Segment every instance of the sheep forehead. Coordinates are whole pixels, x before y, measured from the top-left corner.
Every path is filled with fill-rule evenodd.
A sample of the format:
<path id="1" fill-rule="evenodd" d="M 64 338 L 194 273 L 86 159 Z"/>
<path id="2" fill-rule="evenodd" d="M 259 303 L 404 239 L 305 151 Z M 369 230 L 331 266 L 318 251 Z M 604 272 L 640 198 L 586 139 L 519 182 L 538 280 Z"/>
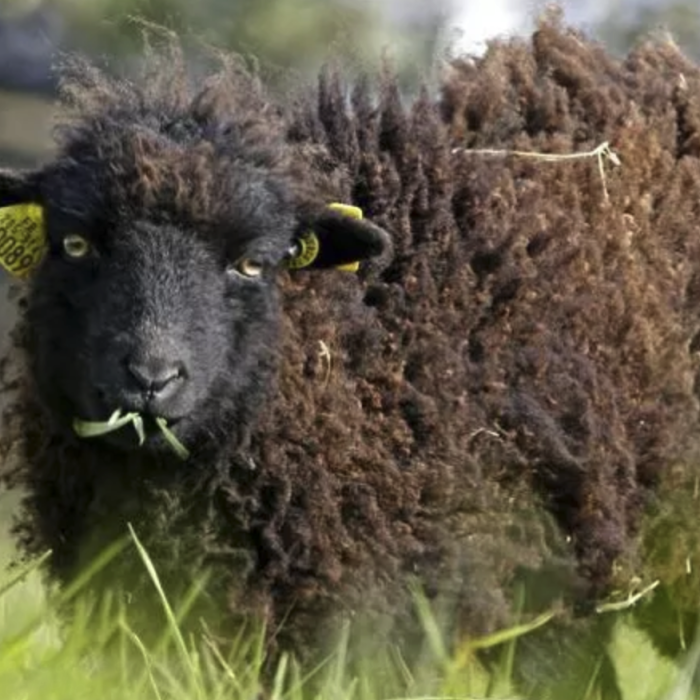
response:
<path id="1" fill-rule="evenodd" d="M 268 248 L 285 250 L 293 222 L 291 209 L 288 205 L 283 178 L 249 163 L 243 158 L 237 159 L 213 142 L 203 138 L 183 144 L 140 124 L 124 124 L 105 135 L 104 129 L 84 129 L 66 146 L 63 161 L 58 162 L 49 190 L 54 207 L 86 223 L 109 220 L 115 228 L 126 230 L 136 221 L 165 222 L 196 231 L 201 236 L 217 237 L 234 249 L 257 239 Z"/>
<path id="2" fill-rule="evenodd" d="M 99 156 L 93 163 L 100 172 L 99 183 L 116 203 L 128 202 L 133 207 L 139 205 L 147 209 L 167 204 L 183 215 L 189 214 L 192 218 L 207 219 L 217 215 L 227 200 L 227 186 L 235 179 L 236 171 L 211 142 L 203 139 L 193 143 L 180 144 L 154 131 L 135 125 L 115 130 L 108 138 L 98 137 L 93 149 Z"/>

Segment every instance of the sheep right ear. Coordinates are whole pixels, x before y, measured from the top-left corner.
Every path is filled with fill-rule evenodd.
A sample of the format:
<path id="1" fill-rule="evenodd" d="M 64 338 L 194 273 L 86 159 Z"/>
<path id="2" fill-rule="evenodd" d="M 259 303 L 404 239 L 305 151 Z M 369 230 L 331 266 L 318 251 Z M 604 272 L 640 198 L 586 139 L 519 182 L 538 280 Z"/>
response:
<path id="1" fill-rule="evenodd" d="M 389 234 L 377 225 L 365 219 L 360 208 L 352 205 L 337 203 L 331 203 L 324 212 L 312 221 L 309 229 L 301 232 L 290 251 L 287 266 L 291 269 L 315 269 L 334 268 L 349 271 L 357 271 L 360 261 L 379 257 L 391 250 L 391 240 Z"/>
<path id="2" fill-rule="evenodd" d="M 43 207 L 40 203 L 37 173 L 17 173 L 0 169 L 0 265 L 13 275 L 22 279 L 27 278 L 41 261 L 46 249 L 46 237 L 44 221 Z"/>

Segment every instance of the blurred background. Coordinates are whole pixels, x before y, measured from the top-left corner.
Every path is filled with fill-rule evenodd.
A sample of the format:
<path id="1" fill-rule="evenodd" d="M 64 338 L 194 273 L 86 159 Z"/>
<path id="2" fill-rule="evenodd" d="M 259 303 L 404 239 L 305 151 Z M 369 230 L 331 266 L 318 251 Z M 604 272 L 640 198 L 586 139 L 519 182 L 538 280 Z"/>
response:
<path id="1" fill-rule="evenodd" d="M 527 33 L 545 6 L 544 0 L 355 0 L 0 0 L 0 166 L 30 166 L 47 155 L 49 109 L 55 85 L 50 62 L 55 51 L 80 50 L 115 67 L 129 62 L 139 48 L 140 33 L 129 17 L 140 16 L 172 27 L 198 41 L 255 55 L 273 81 L 276 66 L 293 67 L 303 74 L 311 74 L 327 56 L 337 57 L 352 69 L 377 60 L 385 50 L 397 66 L 406 87 L 415 86 L 448 54 L 483 52 L 488 40 L 498 36 Z M 656 27 L 668 30 L 687 53 L 700 55 L 700 2 L 690 0 L 560 0 L 566 20 L 605 42 L 614 53 L 624 53 L 640 34 Z"/>

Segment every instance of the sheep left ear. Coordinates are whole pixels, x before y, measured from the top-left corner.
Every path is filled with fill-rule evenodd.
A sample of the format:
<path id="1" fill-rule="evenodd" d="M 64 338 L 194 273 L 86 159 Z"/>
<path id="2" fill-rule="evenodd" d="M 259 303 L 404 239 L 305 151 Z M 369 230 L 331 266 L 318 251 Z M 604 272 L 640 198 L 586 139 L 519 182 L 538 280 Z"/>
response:
<path id="1" fill-rule="evenodd" d="M 38 178 L 36 173 L 18 173 L 0 169 L 0 265 L 13 275 L 22 279 L 27 278 L 40 262 L 46 250 L 46 239 L 43 208 L 39 202 Z"/>
<path id="2" fill-rule="evenodd" d="M 360 261 L 380 256 L 390 248 L 391 242 L 388 233 L 376 225 L 364 219 L 362 210 L 354 206 L 337 203 L 333 203 L 318 217 L 314 220 L 311 228 L 298 236 L 290 252 L 286 265 L 291 269 L 314 269 L 335 268 L 347 271 L 357 271 Z"/>

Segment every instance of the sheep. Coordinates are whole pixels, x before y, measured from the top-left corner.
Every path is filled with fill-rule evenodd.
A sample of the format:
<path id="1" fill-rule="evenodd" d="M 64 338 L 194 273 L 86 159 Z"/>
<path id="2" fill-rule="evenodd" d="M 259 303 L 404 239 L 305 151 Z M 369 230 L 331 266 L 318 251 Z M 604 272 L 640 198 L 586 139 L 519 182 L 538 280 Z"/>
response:
<path id="1" fill-rule="evenodd" d="M 207 571 L 199 612 L 222 638 L 250 618 L 265 620 L 272 645 L 310 659 L 332 638 L 344 618 L 368 619 L 375 639 L 413 639 L 415 581 L 444 616 L 447 634 L 478 635 L 509 621 L 513 587 L 534 580 L 525 609 L 544 610 L 559 600 L 586 608 L 636 571 L 641 518 L 671 467 L 690 477 L 697 446 L 700 244 L 696 231 L 700 177 L 700 71 L 671 44 L 648 40 L 620 61 L 577 31 L 544 19 L 531 38 L 496 41 L 481 59 L 457 58 L 448 65 L 436 96 L 426 87 L 406 104 L 390 69 L 357 82 L 349 93 L 339 70 L 324 68 L 316 86 L 276 96 L 231 56 L 205 81 L 191 84 L 177 41 L 148 57 L 141 81 L 109 76 L 75 56 L 63 64 L 56 158 L 39 169 L 0 173 L 0 213 L 39 220 L 47 245 L 28 275 L 24 307 L 13 350 L 17 371 L 5 384 L 17 395 L 6 415 L 2 454 L 18 459 L 9 478 L 28 493 L 15 533 L 27 555 L 51 548 L 50 575 L 65 583 L 132 525 L 154 562 L 166 589 L 177 597 Z M 97 588 L 118 585 L 147 617 L 151 585 L 134 552 L 116 556 L 92 583 Z M 507 153 L 582 153 L 608 141 L 623 165 L 601 172 L 595 158 L 553 163 Z M 94 438 L 78 435 L 75 421 L 104 421 L 117 409 L 141 415 L 142 442 L 131 424 Z M 163 418 L 185 458 L 155 426 Z"/>

